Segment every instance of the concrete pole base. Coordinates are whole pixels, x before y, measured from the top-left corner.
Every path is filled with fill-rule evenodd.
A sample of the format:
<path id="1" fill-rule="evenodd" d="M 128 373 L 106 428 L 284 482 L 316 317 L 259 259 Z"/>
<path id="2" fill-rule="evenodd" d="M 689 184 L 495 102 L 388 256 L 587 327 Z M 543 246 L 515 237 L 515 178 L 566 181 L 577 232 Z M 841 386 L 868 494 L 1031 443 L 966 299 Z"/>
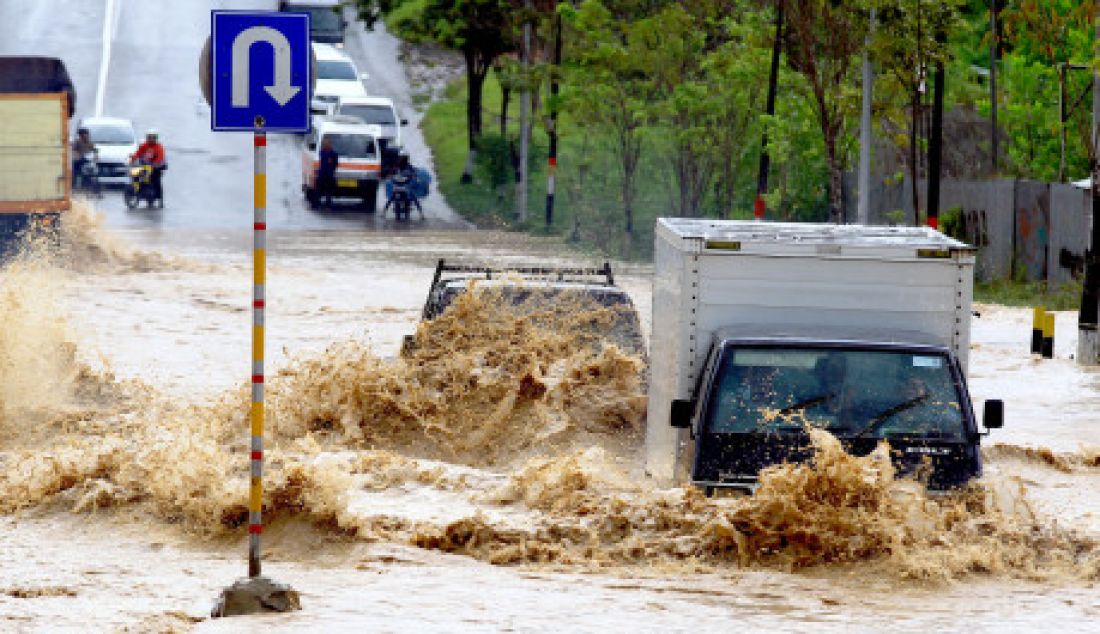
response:
<path id="1" fill-rule="evenodd" d="M 1083 325 L 1079 327 L 1077 351 L 1076 359 L 1079 365 L 1086 366 L 1095 366 L 1100 365 L 1100 333 L 1096 326 L 1089 326 Z"/>
<path id="2" fill-rule="evenodd" d="M 214 618 L 270 612 L 287 612 L 301 609 L 299 594 L 289 586 L 271 581 L 264 576 L 238 579 L 233 585 L 225 589 L 217 600 L 211 614 Z"/>

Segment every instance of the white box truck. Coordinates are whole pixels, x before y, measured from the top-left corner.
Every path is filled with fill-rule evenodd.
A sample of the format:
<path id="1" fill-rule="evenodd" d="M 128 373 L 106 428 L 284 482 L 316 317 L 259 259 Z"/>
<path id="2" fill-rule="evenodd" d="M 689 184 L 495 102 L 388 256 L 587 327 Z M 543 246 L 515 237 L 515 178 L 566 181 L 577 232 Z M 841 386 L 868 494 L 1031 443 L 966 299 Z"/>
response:
<path id="1" fill-rule="evenodd" d="M 855 226 L 664 218 L 656 226 L 646 463 L 648 473 L 663 483 L 693 483 L 710 493 L 719 488 L 753 489 L 760 470 L 769 465 L 808 459 L 813 454 L 807 427 L 828 429 L 853 454 L 866 454 L 885 439 L 901 472 L 921 475 L 930 488 L 951 488 L 981 474 L 978 430 L 966 385 L 975 249 L 928 228 Z M 1002 426 L 1003 403 L 986 401 L 985 428 Z"/>
<path id="2" fill-rule="evenodd" d="M 23 235 L 29 232 L 55 234 L 60 220 L 60 214 L 70 208 L 71 192 L 71 173 L 67 129 L 75 102 L 75 91 L 62 61 L 56 58 L 0 56 L 0 259 L 17 249 Z"/>

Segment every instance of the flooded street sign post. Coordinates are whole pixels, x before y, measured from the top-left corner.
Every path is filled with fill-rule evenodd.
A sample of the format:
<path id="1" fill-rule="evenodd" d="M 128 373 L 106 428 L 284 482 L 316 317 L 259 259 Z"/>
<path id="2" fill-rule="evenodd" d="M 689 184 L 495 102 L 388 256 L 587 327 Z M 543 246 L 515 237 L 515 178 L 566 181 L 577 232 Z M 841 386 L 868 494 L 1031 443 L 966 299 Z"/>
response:
<path id="1" fill-rule="evenodd" d="M 211 33 L 200 59 L 199 74 L 205 96 L 211 107 L 211 126 L 214 131 L 249 131 L 253 132 L 254 184 L 253 213 L 253 315 L 251 357 L 250 462 L 248 575 L 222 592 L 211 614 L 216 617 L 275 611 L 282 612 L 301 609 L 298 593 L 288 585 L 276 583 L 261 575 L 261 548 L 263 497 L 263 438 L 265 413 L 264 384 L 267 218 L 266 146 L 268 132 L 302 133 L 309 132 L 309 101 L 313 83 L 309 13 L 211 11 Z"/>

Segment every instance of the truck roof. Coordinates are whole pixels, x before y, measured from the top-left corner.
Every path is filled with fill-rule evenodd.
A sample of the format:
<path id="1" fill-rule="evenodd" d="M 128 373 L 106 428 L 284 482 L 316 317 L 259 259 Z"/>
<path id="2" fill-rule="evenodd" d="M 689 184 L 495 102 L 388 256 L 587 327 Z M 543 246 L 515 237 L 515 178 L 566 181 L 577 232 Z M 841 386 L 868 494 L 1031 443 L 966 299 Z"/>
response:
<path id="1" fill-rule="evenodd" d="M 715 340 L 721 342 L 763 343 L 778 342 L 795 344 L 802 342 L 816 346 L 827 346 L 831 344 L 864 344 L 906 347 L 928 347 L 943 351 L 948 351 L 947 343 L 930 334 L 912 330 L 839 326 L 816 326 L 772 324 L 745 324 L 727 326 L 716 330 L 714 336 Z"/>
<path id="2" fill-rule="evenodd" d="M 689 240 L 700 240 L 717 245 L 706 244 L 710 248 L 730 247 L 740 243 L 753 244 L 762 243 L 778 245 L 831 245 L 839 247 L 899 247 L 936 250 L 973 251 L 973 247 L 927 227 L 905 227 L 827 224 L 823 223 L 797 223 L 685 218 L 659 218 L 657 231 L 671 237 Z"/>
<path id="3" fill-rule="evenodd" d="M 75 109 L 76 94 L 74 86 L 63 62 L 58 58 L 38 56 L 0 56 L 0 93 L 66 93 L 68 98 L 68 114 L 71 119 Z"/>

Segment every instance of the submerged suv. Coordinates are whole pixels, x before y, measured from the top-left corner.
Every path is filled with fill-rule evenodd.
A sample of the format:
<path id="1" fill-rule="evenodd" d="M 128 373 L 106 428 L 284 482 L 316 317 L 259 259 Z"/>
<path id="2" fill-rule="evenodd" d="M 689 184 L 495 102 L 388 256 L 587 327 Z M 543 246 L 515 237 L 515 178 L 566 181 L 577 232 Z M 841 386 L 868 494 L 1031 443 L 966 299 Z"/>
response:
<path id="1" fill-rule="evenodd" d="M 486 290 L 499 294 L 493 298 L 521 307 L 526 311 L 540 311 L 550 309 L 569 311 L 605 308 L 614 311 L 614 320 L 592 326 L 598 330 L 588 333 L 603 343 L 612 344 L 646 361 L 648 353 L 635 306 L 626 291 L 615 284 L 610 264 L 591 269 L 524 266 L 497 268 L 473 265 L 449 264 L 440 259 L 422 313 L 422 321 L 434 319 L 443 313 L 460 295 L 469 291 L 472 281 L 476 281 L 475 291 Z M 414 346 L 413 336 L 406 336 L 401 353 L 406 356 Z"/>

